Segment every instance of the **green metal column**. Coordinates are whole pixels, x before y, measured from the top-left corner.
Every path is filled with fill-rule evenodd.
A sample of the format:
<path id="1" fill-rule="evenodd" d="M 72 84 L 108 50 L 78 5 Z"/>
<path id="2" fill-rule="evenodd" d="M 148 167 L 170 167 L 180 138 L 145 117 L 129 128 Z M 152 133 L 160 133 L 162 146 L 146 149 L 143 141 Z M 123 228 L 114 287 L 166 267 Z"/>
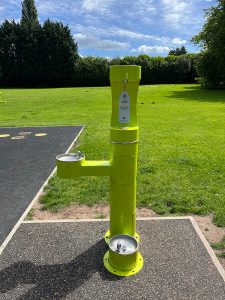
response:
<path id="1" fill-rule="evenodd" d="M 112 167 L 110 180 L 111 184 L 110 207 L 110 231 L 105 235 L 109 238 L 115 235 L 122 234 L 127 234 L 138 237 L 136 233 L 136 184 L 137 162 L 139 129 L 137 125 L 137 95 L 139 83 L 141 76 L 141 66 L 112 66 L 110 70 L 110 79 L 112 95 L 112 111 L 110 137 L 112 152 L 111 163 Z"/>
<path id="2" fill-rule="evenodd" d="M 110 135 L 111 149 L 111 157 L 109 161 L 92 161 L 86 160 L 84 155 L 81 152 L 64 154 L 57 156 L 57 173 L 59 177 L 66 178 L 77 178 L 81 176 L 110 176 L 110 229 L 106 232 L 105 237 L 106 242 L 109 243 L 109 248 L 113 240 L 124 236 L 131 241 L 135 241 L 137 250 L 127 256 L 117 252 L 121 245 L 119 239 L 117 243 L 118 249 L 111 249 L 104 255 L 104 265 L 111 273 L 123 276 L 130 276 L 135 274 L 140 271 L 143 266 L 143 259 L 140 253 L 137 252 L 139 243 L 139 236 L 136 232 L 136 183 L 137 165 L 138 145 L 139 129 L 137 123 L 137 95 L 139 83 L 141 76 L 141 66 L 133 66 L 121 65 L 110 67 L 110 79 L 112 95 L 112 111 Z"/>
<path id="3" fill-rule="evenodd" d="M 136 182 L 137 160 L 137 143 L 131 144 L 116 144 L 112 141 L 113 154 L 112 163 L 113 167 L 113 171 L 111 175 L 111 184 L 110 207 L 110 236 L 121 234 L 128 234 L 135 237 L 136 227 Z"/>

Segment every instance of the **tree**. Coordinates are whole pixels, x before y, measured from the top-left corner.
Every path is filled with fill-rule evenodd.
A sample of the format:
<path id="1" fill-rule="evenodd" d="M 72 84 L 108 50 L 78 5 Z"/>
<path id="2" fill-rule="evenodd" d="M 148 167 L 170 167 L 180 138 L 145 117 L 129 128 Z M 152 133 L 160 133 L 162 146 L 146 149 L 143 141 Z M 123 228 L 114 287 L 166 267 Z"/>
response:
<path id="1" fill-rule="evenodd" d="M 17 39 L 18 25 L 15 21 L 11 21 L 5 20 L 1 26 L 0 27 L 0 81 L 5 85 L 12 85 L 16 83 L 16 79 L 18 76 L 18 55 L 17 51 L 18 37 Z"/>
<path id="2" fill-rule="evenodd" d="M 19 71 L 20 69 L 20 75 L 18 78 L 18 84 L 24 86 L 30 86 L 37 85 L 41 84 L 41 63 L 39 58 L 40 54 L 40 44 L 41 30 L 41 26 L 38 21 L 38 15 L 34 0 L 23 0 L 22 5 L 22 14 L 20 24 L 20 29 L 18 32 L 18 46 L 17 44 Z"/>
<path id="3" fill-rule="evenodd" d="M 44 23 L 42 30 L 42 35 L 41 50 L 42 48 L 41 58 L 43 65 L 43 76 L 47 85 L 54 86 L 69 86 L 74 85 L 75 79 L 75 63 L 79 56 L 78 53 L 78 48 L 71 34 L 69 27 L 64 25 L 59 22 L 53 22 L 48 19 Z"/>
<path id="4" fill-rule="evenodd" d="M 43 26 L 39 25 L 37 10 L 35 6 L 34 0 L 24 0 L 22 4 L 22 15 L 20 23 L 5 20 L 0 27 L 0 78 L 1 84 L 15 86 L 45 86 L 49 85 L 54 86 L 63 86 L 74 85 L 75 79 L 75 62 L 79 56 L 77 45 L 72 36 L 69 28 L 61 23 L 46 20 Z"/>
<path id="5" fill-rule="evenodd" d="M 201 32 L 197 35 L 192 38 L 192 42 L 198 45 L 202 48 L 203 52 L 201 54 L 197 67 L 198 75 L 200 76 L 199 81 L 202 85 L 211 88 L 225 88 L 225 28 L 225 0 L 217 0 L 218 6 L 209 8 L 205 11 L 206 21 Z"/>
<path id="6" fill-rule="evenodd" d="M 38 15 L 37 10 L 35 5 L 34 0 L 24 0 L 22 3 L 22 11 L 21 24 L 24 25 L 24 24 L 28 26 L 35 26 L 39 25 L 38 19 Z"/>
<path id="7" fill-rule="evenodd" d="M 41 41 L 42 29 L 40 25 L 35 28 L 29 29 L 29 27 L 20 24 L 20 28 L 17 35 L 18 39 L 17 48 L 18 57 L 18 61 L 20 73 L 18 80 L 19 85 L 26 86 L 39 86 L 42 82 L 42 61 L 40 60 L 41 50 Z"/>
<path id="8" fill-rule="evenodd" d="M 181 55 L 187 54 L 187 51 L 185 47 L 183 46 L 180 48 L 173 49 L 169 51 L 168 55 L 180 56 Z"/>

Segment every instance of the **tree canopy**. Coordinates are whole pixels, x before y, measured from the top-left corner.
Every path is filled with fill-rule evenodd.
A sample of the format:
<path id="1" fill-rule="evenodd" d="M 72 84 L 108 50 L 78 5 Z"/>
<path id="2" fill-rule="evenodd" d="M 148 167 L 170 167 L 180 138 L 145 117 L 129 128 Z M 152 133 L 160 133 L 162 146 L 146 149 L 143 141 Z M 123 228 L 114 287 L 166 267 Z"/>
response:
<path id="1" fill-rule="evenodd" d="M 61 23 L 46 20 L 43 25 L 39 24 L 37 10 L 35 6 L 34 0 L 24 0 L 22 3 L 22 12 L 21 21 L 19 22 L 5 20 L 0 27 L 0 80 L 2 85 L 15 86 L 64 86 L 73 85 L 75 77 L 75 62 L 78 58 L 78 48 L 72 36 L 69 28 Z"/>
<path id="2" fill-rule="evenodd" d="M 178 48 L 170 50 L 168 55 L 171 55 L 178 56 L 186 54 L 187 52 L 186 48 L 183 46 L 180 48 L 178 46 Z"/>
<path id="3" fill-rule="evenodd" d="M 39 25 L 38 19 L 38 15 L 37 10 L 35 5 L 34 0 L 24 0 L 22 3 L 22 9 L 21 24 L 31 26 Z"/>
<path id="4" fill-rule="evenodd" d="M 197 66 L 198 73 L 200 77 L 199 80 L 202 85 L 211 88 L 225 88 L 225 28 L 225 0 L 217 0 L 217 6 L 209 8 L 205 11 L 206 21 L 201 32 L 192 38 L 192 42 L 200 46 L 203 51 Z"/>

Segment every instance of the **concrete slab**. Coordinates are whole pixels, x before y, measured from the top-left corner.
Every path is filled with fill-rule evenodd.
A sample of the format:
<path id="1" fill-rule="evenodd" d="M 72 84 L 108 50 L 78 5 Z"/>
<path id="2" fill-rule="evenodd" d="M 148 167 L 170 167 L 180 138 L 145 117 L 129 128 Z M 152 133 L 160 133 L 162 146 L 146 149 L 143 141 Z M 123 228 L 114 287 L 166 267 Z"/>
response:
<path id="1" fill-rule="evenodd" d="M 42 185 L 55 167 L 55 156 L 65 152 L 79 133 L 83 127 L 79 126 L 61 126 L 57 127 L 27 127 L 5 128 L 0 128 L 0 215 L 0 246 L 37 193 Z"/>
<path id="2" fill-rule="evenodd" d="M 190 219 L 160 219 L 158 220 L 150 220 L 138 221 L 138 231 L 141 236 L 141 245 L 140 249 L 145 261 L 144 268 L 137 275 L 130 277 L 118 277 L 109 273 L 104 269 L 102 259 L 107 247 L 102 237 L 108 228 L 108 222 L 77 222 L 23 223 L 19 228 L 0 257 L 0 299 L 33 299 L 117 299 L 122 299 L 187 300 L 195 299 L 202 300 L 225 300 L 225 284 L 202 240 L 199 236 Z"/>

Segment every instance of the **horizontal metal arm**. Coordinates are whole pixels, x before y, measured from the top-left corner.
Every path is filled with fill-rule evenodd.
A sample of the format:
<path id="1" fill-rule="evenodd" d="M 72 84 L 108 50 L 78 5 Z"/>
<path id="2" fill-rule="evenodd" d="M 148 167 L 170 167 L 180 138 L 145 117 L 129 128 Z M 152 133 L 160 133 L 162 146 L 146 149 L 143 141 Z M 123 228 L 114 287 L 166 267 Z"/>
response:
<path id="1" fill-rule="evenodd" d="M 110 161 L 88 161 L 84 160 L 81 165 L 80 170 L 80 176 L 110 176 L 111 174 L 111 170 L 112 166 Z"/>

